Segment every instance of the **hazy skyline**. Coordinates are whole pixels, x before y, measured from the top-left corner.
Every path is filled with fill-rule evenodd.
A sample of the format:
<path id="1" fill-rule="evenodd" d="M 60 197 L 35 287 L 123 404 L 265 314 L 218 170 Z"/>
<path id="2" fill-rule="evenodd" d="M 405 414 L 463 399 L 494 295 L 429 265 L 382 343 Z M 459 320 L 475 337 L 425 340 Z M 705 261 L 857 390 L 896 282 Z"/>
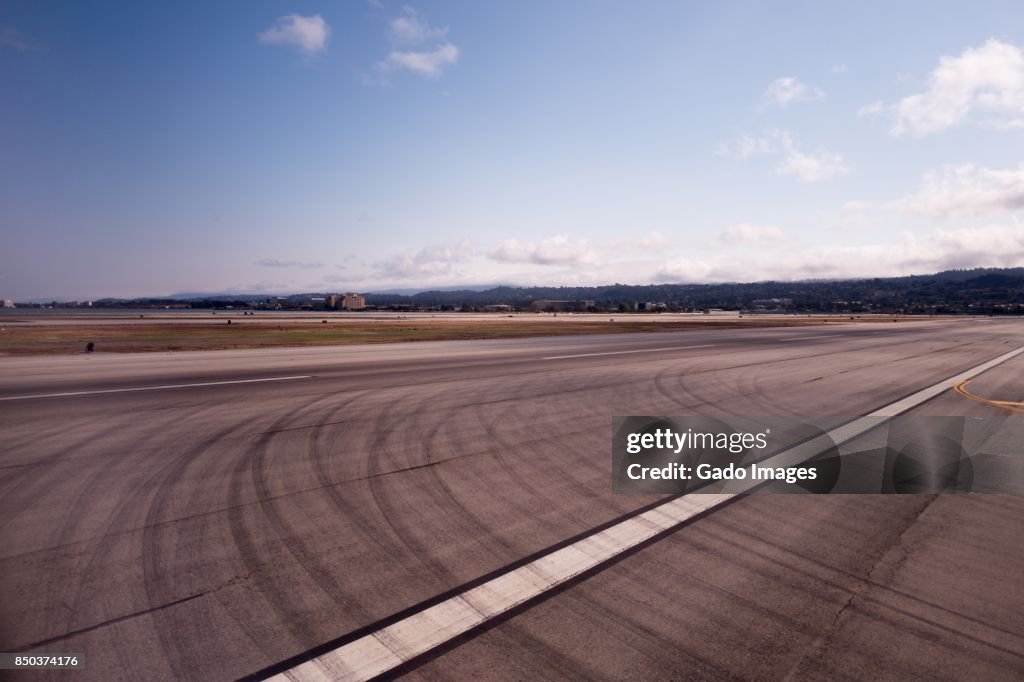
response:
<path id="1" fill-rule="evenodd" d="M 139 296 L 191 291 L 270 292 L 364 290 L 501 283 L 554 285 L 792 279 L 925 273 L 952 267 L 1024 265 L 1024 9 L 1019 2 L 936 3 L 661 3 L 399 3 L 371 2 L 95 3 L 7 2 L 0 9 L 0 298 Z"/>

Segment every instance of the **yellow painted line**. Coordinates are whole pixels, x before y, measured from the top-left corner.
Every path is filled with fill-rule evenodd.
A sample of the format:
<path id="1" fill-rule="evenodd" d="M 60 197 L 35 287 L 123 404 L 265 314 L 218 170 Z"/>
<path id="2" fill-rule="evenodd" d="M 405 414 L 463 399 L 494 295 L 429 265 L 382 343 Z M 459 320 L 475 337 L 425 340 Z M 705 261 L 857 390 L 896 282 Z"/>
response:
<path id="1" fill-rule="evenodd" d="M 966 398 L 1001 408 L 1017 412 L 1024 412 L 1024 402 L 1006 401 L 988 399 L 973 393 L 966 388 L 970 381 L 969 379 L 958 383 L 954 386 L 954 390 L 960 395 Z"/>

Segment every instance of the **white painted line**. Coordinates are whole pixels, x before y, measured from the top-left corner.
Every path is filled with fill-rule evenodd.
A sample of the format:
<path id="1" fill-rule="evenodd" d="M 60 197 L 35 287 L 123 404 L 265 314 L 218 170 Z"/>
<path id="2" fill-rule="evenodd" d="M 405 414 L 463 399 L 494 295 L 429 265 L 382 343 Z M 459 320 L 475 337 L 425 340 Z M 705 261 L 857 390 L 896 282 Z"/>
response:
<path id="1" fill-rule="evenodd" d="M 652 352 L 674 351 L 714 347 L 715 344 L 704 344 L 702 345 L 697 345 L 678 347 L 671 347 L 647 349 L 602 352 L 555 356 L 543 357 L 542 360 L 551 360 L 577 358 L 603 356 Z"/>
<path id="2" fill-rule="evenodd" d="M 232 380 L 184 384 L 178 384 L 110 389 L 102 389 L 96 390 L 12 396 L 0 397 L 0 401 L 7 401 L 65 397 L 73 397 L 89 395 L 161 390 L 200 387 L 284 381 L 312 378 L 312 375 L 302 375 L 298 376 L 277 377 L 241 380 Z"/>
<path id="3" fill-rule="evenodd" d="M 692 494 L 678 497 L 557 550 L 387 626 L 293 667 L 271 678 L 278 681 L 307 682 L 327 680 L 361 681 L 380 675 L 565 582 L 664 532 L 749 490 L 762 482 L 746 480 L 729 482 L 735 487 L 716 493 Z M 1024 346 L 920 391 L 816 438 L 783 451 L 763 461 L 765 467 L 791 466 L 805 461 L 835 444 L 841 444 L 877 426 L 879 419 L 896 416 L 936 396 L 961 381 L 972 378 L 1024 352 Z"/>

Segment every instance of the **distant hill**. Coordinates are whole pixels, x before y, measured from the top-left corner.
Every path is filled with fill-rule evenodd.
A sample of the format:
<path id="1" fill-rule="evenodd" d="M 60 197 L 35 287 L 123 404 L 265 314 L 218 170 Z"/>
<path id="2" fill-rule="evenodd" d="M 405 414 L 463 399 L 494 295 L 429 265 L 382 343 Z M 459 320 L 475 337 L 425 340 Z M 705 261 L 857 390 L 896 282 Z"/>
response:
<path id="1" fill-rule="evenodd" d="M 978 268 L 902 277 L 784 282 L 770 281 L 744 283 L 635 285 L 617 284 L 587 287 L 521 287 L 511 286 L 444 288 L 425 291 L 400 289 L 366 294 L 366 304 L 380 308 L 480 309 L 490 305 L 508 305 L 526 310 L 537 300 L 592 301 L 595 311 L 620 311 L 636 309 L 638 303 L 664 304 L 666 310 L 700 310 L 712 308 L 755 311 L 762 310 L 801 313 L 931 313 L 946 314 L 969 313 L 1024 313 L 1024 268 Z M 174 303 L 188 303 L 197 308 L 232 307 L 259 307 L 280 301 L 285 307 L 299 307 L 312 299 L 325 297 L 328 293 L 309 293 L 280 296 L 226 293 L 189 295 L 181 294 L 166 298 L 104 299 L 93 304 L 99 307 L 148 307 Z"/>
<path id="2" fill-rule="evenodd" d="M 477 292 L 490 290 L 496 288 L 497 285 L 492 284 L 488 285 L 469 285 L 442 287 L 431 289 L 422 287 L 416 288 L 400 288 L 375 291 L 370 291 L 370 295 L 393 295 L 410 296 L 429 291 L 449 292 L 452 291 L 470 291 Z"/>
<path id="3" fill-rule="evenodd" d="M 229 291 L 223 291 L 221 292 L 181 292 L 172 294 L 165 298 L 176 300 L 191 300 L 232 298 L 238 300 L 257 300 L 266 299 L 268 294 L 237 293 Z"/>
<path id="4" fill-rule="evenodd" d="M 484 290 L 426 291 L 411 296 L 367 295 L 367 304 L 380 306 L 399 305 L 476 307 L 498 304 L 526 307 L 535 300 L 593 300 L 596 308 L 602 310 L 629 308 L 639 302 L 664 303 L 670 309 L 773 309 L 797 312 L 866 312 L 959 313 L 1015 310 L 1024 304 L 1024 268 L 953 270 L 932 275 L 852 280 L 708 284 L 610 285 L 591 287 L 500 287 Z"/>

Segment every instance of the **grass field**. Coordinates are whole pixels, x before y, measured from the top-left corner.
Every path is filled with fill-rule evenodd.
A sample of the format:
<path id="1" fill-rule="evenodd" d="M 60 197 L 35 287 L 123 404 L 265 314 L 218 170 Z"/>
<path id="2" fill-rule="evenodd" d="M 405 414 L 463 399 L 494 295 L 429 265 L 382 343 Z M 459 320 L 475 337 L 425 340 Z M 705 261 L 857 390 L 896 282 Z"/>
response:
<path id="1" fill-rule="evenodd" d="M 233 319 L 230 325 L 226 321 L 185 323 L 174 319 L 118 324 L 97 324 L 84 320 L 61 324 L 9 324 L 0 329 L 0 355 L 83 353 L 88 342 L 94 342 L 96 352 L 137 352 L 384 343 L 438 340 L 478 339 L 579 334 L 679 331 L 693 329 L 806 326 L 853 322 L 847 317 L 772 317 L 660 319 L 620 317 L 580 316 L 569 319 L 510 319 L 496 316 L 491 319 L 402 319 L 388 320 L 330 319 L 325 323 L 318 320 L 287 321 L 280 324 Z M 856 322 L 882 322 L 877 318 L 863 318 Z"/>

